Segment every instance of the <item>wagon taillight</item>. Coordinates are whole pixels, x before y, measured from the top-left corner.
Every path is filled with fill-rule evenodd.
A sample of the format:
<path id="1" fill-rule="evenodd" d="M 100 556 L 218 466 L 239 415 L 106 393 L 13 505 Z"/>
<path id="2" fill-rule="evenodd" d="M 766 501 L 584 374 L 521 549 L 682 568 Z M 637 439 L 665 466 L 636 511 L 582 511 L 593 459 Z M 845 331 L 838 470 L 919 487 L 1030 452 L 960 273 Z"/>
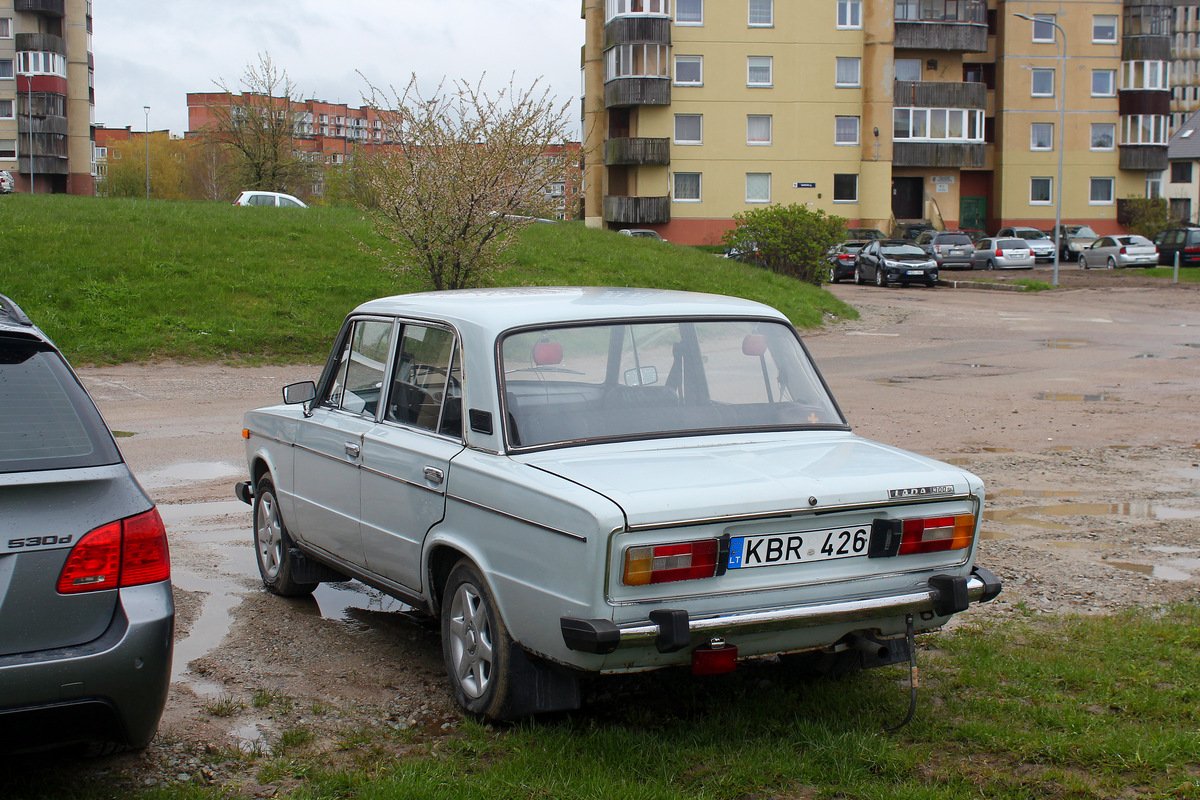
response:
<path id="1" fill-rule="evenodd" d="M 623 583 L 632 586 L 638 586 L 709 577 L 716 575 L 719 545 L 717 539 L 703 539 L 686 542 L 658 545 L 630 547 L 625 551 Z"/>
<path id="2" fill-rule="evenodd" d="M 969 514 L 931 518 L 907 519 L 902 521 L 902 537 L 898 555 L 906 555 L 962 549 L 970 546 L 974 539 L 975 517 Z"/>

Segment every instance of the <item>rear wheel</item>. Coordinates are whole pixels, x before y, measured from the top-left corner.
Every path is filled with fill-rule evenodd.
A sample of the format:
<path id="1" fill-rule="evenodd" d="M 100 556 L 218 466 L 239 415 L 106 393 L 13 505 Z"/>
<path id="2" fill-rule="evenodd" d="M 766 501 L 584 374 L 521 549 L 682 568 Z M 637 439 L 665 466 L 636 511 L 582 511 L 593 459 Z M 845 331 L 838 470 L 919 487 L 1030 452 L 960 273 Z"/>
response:
<path id="1" fill-rule="evenodd" d="M 1117 265 L 1115 259 L 1110 256 L 1107 261 L 1107 268 L 1111 270 L 1116 269 Z"/>
<path id="2" fill-rule="evenodd" d="M 840 279 L 837 276 L 836 272 L 836 268 L 831 267 L 829 271 L 829 283 L 834 284 L 838 283 Z"/>
<path id="3" fill-rule="evenodd" d="M 450 573 L 443 595 L 441 609 L 441 628 L 444 660 L 454 695 L 458 703 L 469 712 L 487 719 L 502 719 L 510 698 L 513 680 L 511 639 L 498 613 L 495 601 L 485 581 L 474 564 L 464 559 L 457 564 Z"/>
<path id="4" fill-rule="evenodd" d="M 264 476 L 258 483 L 253 505 L 253 528 L 256 559 L 264 586 L 272 593 L 287 597 L 297 597 L 311 594 L 318 584 L 297 582 L 293 576 L 294 559 L 290 554 L 292 543 L 281 514 L 273 484 L 269 476 Z"/>

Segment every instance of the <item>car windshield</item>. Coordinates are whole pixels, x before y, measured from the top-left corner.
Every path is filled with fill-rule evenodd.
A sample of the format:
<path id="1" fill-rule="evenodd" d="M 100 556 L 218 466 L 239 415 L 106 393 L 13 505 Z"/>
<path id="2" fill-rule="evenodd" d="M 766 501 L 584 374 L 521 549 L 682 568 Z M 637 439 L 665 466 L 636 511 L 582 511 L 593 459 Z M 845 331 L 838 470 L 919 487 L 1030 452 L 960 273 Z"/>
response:
<path id="1" fill-rule="evenodd" d="M 811 427 L 844 428 L 846 424 L 793 330 L 781 323 L 761 320 L 676 320 L 639 323 L 599 324 L 520 331 L 504 336 L 499 347 L 509 444 L 524 447 L 610 439 L 639 439 L 731 431 L 773 431 Z"/>
<path id="2" fill-rule="evenodd" d="M 881 254 L 889 256 L 905 256 L 926 257 L 927 255 L 920 247 L 912 244 L 888 244 L 880 246 Z"/>
<path id="3" fill-rule="evenodd" d="M 1067 226 L 1066 231 L 1068 237 L 1075 238 L 1097 238 L 1097 234 L 1088 226 Z"/>
<path id="4" fill-rule="evenodd" d="M 1040 240 L 1049 238 L 1042 231 L 1034 229 L 1029 229 L 1027 230 L 1020 230 L 1016 231 L 1017 235 L 1024 240 Z"/>

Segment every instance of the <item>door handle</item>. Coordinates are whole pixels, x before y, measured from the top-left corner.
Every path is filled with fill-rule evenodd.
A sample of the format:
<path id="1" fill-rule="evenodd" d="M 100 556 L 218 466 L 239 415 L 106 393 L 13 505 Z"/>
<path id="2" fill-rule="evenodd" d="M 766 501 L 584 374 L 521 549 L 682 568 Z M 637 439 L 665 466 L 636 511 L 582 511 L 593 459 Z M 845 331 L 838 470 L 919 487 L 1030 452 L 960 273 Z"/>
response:
<path id="1" fill-rule="evenodd" d="M 358 458 L 360 454 L 361 450 L 358 444 L 351 442 L 346 442 L 344 445 L 345 453 L 352 458 Z"/>
<path id="2" fill-rule="evenodd" d="M 424 476 L 426 480 L 436 485 L 441 484 L 444 478 L 444 474 L 442 470 L 431 466 L 426 466 L 424 469 Z"/>

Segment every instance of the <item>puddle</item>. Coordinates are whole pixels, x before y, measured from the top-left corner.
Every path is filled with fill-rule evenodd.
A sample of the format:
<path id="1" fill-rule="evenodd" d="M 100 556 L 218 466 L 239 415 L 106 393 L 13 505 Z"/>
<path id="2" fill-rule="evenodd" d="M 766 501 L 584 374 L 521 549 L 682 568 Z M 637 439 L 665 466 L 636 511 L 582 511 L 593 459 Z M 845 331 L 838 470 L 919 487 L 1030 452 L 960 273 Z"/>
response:
<path id="1" fill-rule="evenodd" d="M 1068 339 L 1045 339 L 1037 342 L 1040 346 L 1052 349 L 1073 349 L 1086 345 L 1086 340 Z"/>
<path id="2" fill-rule="evenodd" d="M 158 470 L 139 473 L 138 477 L 143 487 L 150 489 L 159 488 L 227 478 L 244 477 L 246 469 L 244 465 L 208 462 L 194 462 L 177 464 Z"/>
<path id="3" fill-rule="evenodd" d="M 1184 343 L 1182 346 L 1194 348 L 1200 348 L 1200 343 Z"/>
<path id="4" fill-rule="evenodd" d="M 1079 493 L 1077 492 L 1060 490 L 1007 489 L 993 493 L 989 493 L 989 497 L 998 496 L 1008 496 L 1044 498 L 1049 498 L 1073 496 Z"/>
<path id="5" fill-rule="evenodd" d="M 127 431 L 113 430 L 112 429 L 111 434 L 116 438 L 127 438 L 132 437 L 136 435 L 136 433 Z"/>
<path id="6" fill-rule="evenodd" d="M 310 606 L 304 603 L 304 610 L 314 613 L 326 619 L 343 622 L 358 622 L 362 621 L 352 612 L 359 610 L 386 613 L 415 611 L 413 607 L 380 591 L 366 586 L 356 581 L 349 581 L 342 583 L 325 583 L 320 585 L 312 596 L 314 603 Z"/>
<path id="7" fill-rule="evenodd" d="M 1041 392 L 1035 395 L 1035 399 L 1042 400 L 1074 402 L 1104 402 L 1113 399 L 1108 396 L 1101 394 L 1083 394 L 1065 393 Z"/>
<path id="8" fill-rule="evenodd" d="M 946 458 L 940 459 L 943 463 L 959 466 L 970 464 L 975 460 L 968 456 L 955 456 Z"/>
<path id="9" fill-rule="evenodd" d="M 1151 359 L 1159 357 L 1155 354 L 1149 353 L 1145 353 L 1143 354 L 1139 354 L 1132 357 L 1132 358 L 1137 359 Z"/>
<path id="10" fill-rule="evenodd" d="M 1055 516 L 1070 515 L 1103 516 L 1107 515 L 1154 519 L 1173 519 L 1190 517 L 1194 513 L 1175 508 L 1158 506 L 1146 501 L 1137 501 L 1126 503 L 1071 503 L 1024 507 L 1015 509 L 984 511 L 984 518 L 1002 521 L 1008 521 L 1028 515 L 1042 515 Z M 1160 516 L 1164 511 L 1166 516 Z"/>
<path id="11" fill-rule="evenodd" d="M 994 453 L 1012 453 L 1015 451 L 1011 449 L 1003 447 L 984 447 L 980 448 L 985 452 Z"/>
<path id="12" fill-rule="evenodd" d="M 981 530 L 980 534 L 980 538 L 984 540 L 1003 540 L 1017 538 L 1014 534 L 1003 533 L 998 531 L 986 530 Z"/>
<path id="13" fill-rule="evenodd" d="M 1194 576 L 1190 573 L 1169 565 L 1153 565 L 1128 562 L 1104 561 L 1109 565 L 1118 569 L 1134 572 L 1165 580 L 1178 581 L 1194 580 Z"/>

